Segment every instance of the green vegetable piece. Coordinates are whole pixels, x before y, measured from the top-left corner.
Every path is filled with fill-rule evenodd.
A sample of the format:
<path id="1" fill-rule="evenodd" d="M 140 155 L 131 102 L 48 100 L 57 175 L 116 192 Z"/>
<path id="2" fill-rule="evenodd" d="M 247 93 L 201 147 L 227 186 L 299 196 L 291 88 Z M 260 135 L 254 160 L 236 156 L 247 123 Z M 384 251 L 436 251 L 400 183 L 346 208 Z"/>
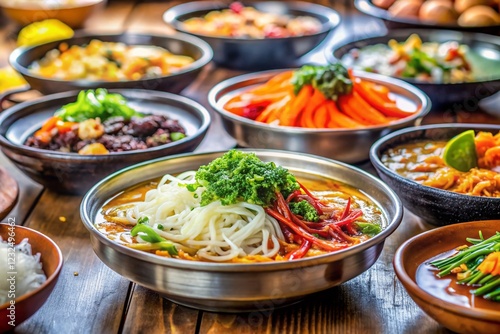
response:
<path id="1" fill-rule="evenodd" d="M 81 122 L 93 118 L 99 118 L 104 121 L 112 117 L 120 116 L 127 120 L 135 116 L 138 117 L 144 116 L 127 105 L 127 101 L 125 97 L 119 94 L 113 93 L 108 93 L 107 89 L 99 88 L 95 90 L 81 91 L 78 95 L 76 102 L 66 104 L 56 111 L 55 116 L 62 118 L 62 120 L 70 122 Z"/>
<path id="2" fill-rule="evenodd" d="M 149 218 L 147 216 L 143 216 L 141 217 L 137 220 L 137 224 L 148 224 L 149 222 Z"/>
<path id="3" fill-rule="evenodd" d="M 324 66 L 312 65 L 303 65 L 300 69 L 295 71 L 291 81 L 294 86 L 294 92 L 297 96 L 303 86 L 310 84 L 316 89 L 320 90 L 326 99 L 337 100 L 339 96 L 350 93 L 352 90 L 353 85 L 346 68 L 339 63 Z"/>
<path id="4" fill-rule="evenodd" d="M 475 134 L 474 130 L 470 130 L 463 132 L 449 140 L 444 149 L 443 154 L 443 160 L 447 166 L 451 167 L 463 172 L 467 172 L 472 168 L 477 167 L 477 156 L 475 142 Z"/>
<path id="5" fill-rule="evenodd" d="M 173 141 L 177 141 L 186 137 L 187 136 L 183 133 L 179 132 L 172 132 L 170 135 L 171 140 Z"/>
<path id="6" fill-rule="evenodd" d="M 173 243 L 160 236 L 153 228 L 143 223 L 135 226 L 130 232 L 131 236 L 135 236 L 139 235 L 144 241 L 152 243 L 159 243 L 160 249 L 168 251 L 170 255 L 176 255 L 178 254 L 177 250 L 173 244 Z"/>
<path id="7" fill-rule="evenodd" d="M 320 218 L 318 213 L 314 206 L 309 203 L 309 202 L 305 200 L 301 200 L 303 201 L 289 203 L 290 210 L 295 214 L 298 215 L 302 216 L 304 220 L 311 222 L 317 222 Z"/>
<path id="8" fill-rule="evenodd" d="M 206 205 L 219 199 L 223 205 L 228 205 L 243 201 L 263 206 L 268 206 L 272 204 L 276 198 L 276 193 L 280 192 L 286 197 L 292 192 L 300 188 L 296 178 L 286 169 L 280 166 L 276 166 L 273 162 L 263 162 L 253 153 L 246 153 L 233 149 L 205 166 L 201 166 L 198 170 L 195 177 L 197 183 L 187 185 L 187 190 L 194 191 L 199 187 L 206 187 L 201 196 L 201 206 Z"/>
<path id="9" fill-rule="evenodd" d="M 355 223 L 360 231 L 364 234 L 366 234 L 372 236 L 379 234 L 382 230 L 381 226 L 377 224 L 373 223 L 365 222 L 358 222 L 360 221 L 356 222 Z"/>

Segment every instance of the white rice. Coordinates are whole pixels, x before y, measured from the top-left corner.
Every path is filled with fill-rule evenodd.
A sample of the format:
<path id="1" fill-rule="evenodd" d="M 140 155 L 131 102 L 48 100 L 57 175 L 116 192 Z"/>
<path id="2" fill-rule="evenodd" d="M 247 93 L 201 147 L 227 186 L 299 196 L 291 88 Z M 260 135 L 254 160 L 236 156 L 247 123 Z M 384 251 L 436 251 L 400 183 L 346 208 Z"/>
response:
<path id="1" fill-rule="evenodd" d="M 23 239 L 19 244 L 15 246 L 15 264 L 12 263 L 12 254 L 9 261 L 9 252 L 12 253 L 7 242 L 0 237 L 0 306 L 12 299 L 9 295 L 9 293 L 12 297 L 11 282 L 10 278 L 15 275 L 15 298 L 18 298 L 27 293 L 39 287 L 46 281 L 46 277 L 42 269 L 42 264 L 40 261 L 40 252 L 32 256 L 32 250 L 27 238 Z M 14 264 L 14 269 L 10 266 Z"/>

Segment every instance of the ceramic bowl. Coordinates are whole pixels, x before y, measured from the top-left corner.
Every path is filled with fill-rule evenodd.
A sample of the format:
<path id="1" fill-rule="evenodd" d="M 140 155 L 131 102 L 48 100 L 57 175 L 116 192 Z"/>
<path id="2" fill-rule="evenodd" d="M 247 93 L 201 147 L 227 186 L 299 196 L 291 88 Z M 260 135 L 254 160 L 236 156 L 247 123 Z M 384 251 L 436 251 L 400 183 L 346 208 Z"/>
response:
<path id="1" fill-rule="evenodd" d="M 72 28 L 81 28 L 85 22 L 92 14 L 105 6 L 107 0 L 88 0 L 66 1 L 51 2 L 43 1 L 33 2 L 35 1 L 15 1 L 1 0 L 0 4 L 6 16 L 13 20 L 22 26 L 38 21 L 49 19 L 56 19 L 63 22 Z"/>
<path id="2" fill-rule="evenodd" d="M 42 264 L 42 268 L 47 278 L 45 282 L 38 288 L 21 296 L 16 295 L 12 306 L 10 301 L 0 306 L 0 332 L 4 332 L 15 329 L 10 323 L 13 319 L 16 327 L 32 316 L 48 299 L 56 284 L 63 264 L 63 256 L 58 246 L 50 238 L 39 232 L 29 228 L 21 226 L 10 225 L 10 219 L 7 224 L 0 224 L 0 235 L 4 241 L 9 241 L 9 237 L 15 238 L 14 243 L 17 244 L 27 237 L 32 249 L 32 254 L 40 253 L 40 260 Z M 8 263 L 6 259 L 4 263 Z M 9 316 L 13 315 L 13 318 Z"/>
<path id="3" fill-rule="evenodd" d="M 500 125 L 456 124 L 437 124 L 425 126 L 408 128 L 390 134 L 375 142 L 370 151 L 370 159 L 381 179 L 389 185 L 400 197 L 405 207 L 424 220 L 435 225 L 444 225 L 475 220 L 500 219 L 500 198 L 496 198 L 477 196 L 471 196 L 425 186 L 399 175 L 384 165 L 381 160 L 382 155 L 389 149 L 398 145 L 415 141 L 436 140 L 448 140 L 465 130 L 486 131 L 497 133 L 500 129 Z"/>
<path id="4" fill-rule="evenodd" d="M 477 238 L 480 230 L 486 238 L 493 235 L 500 230 L 500 220 L 491 220 L 487 221 L 476 221 L 438 228 L 418 235 L 408 240 L 398 248 L 393 261 L 395 271 L 397 276 L 410 296 L 424 312 L 445 327 L 457 333 L 483 334 L 500 333 L 500 304 L 495 308 L 472 307 L 464 304 L 460 305 L 452 302 L 451 299 L 440 297 L 423 289 L 417 282 L 417 271 L 420 266 L 432 258 L 467 243 L 465 238 Z"/>

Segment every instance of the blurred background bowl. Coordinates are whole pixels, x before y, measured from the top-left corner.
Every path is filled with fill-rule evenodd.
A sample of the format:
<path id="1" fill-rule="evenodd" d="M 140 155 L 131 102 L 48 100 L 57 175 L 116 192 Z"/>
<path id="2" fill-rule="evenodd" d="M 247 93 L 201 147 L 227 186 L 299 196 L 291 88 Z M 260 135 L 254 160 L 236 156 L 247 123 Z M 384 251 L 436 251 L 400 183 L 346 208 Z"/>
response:
<path id="1" fill-rule="evenodd" d="M 56 19 L 66 24 L 72 28 L 81 28 L 87 19 L 95 12 L 106 5 L 106 0 L 100 0 L 52 1 L 1 0 L 0 5 L 5 15 L 22 26 L 24 26 L 37 21 L 41 21 L 47 19 Z"/>
<path id="2" fill-rule="evenodd" d="M 374 5 L 373 0 L 354 0 L 354 4 L 357 9 L 363 13 L 383 20 L 388 29 L 396 29 L 400 28 L 409 29 L 420 29 L 424 28 L 439 29 L 457 30 L 469 32 L 476 32 L 500 35 L 500 23 L 492 25 L 488 25 L 482 26 L 478 25 L 468 26 L 461 26 L 456 22 L 444 23 L 422 20 L 417 17 L 399 16 L 395 16 L 385 9 Z M 401 13 L 409 13 L 409 8 L 407 8 L 405 12 L 402 8 Z M 394 2 L 395 1 L 387 0 L 387 4 Z M 475 2 L 471 1 L 470 4 L 478 3 L 478 1 Z M 436 11 L 436 13 L 442 13 L 444 11 Z M 491 1 L 489 2 L 493 4 L 495 2 Z M 424 1 L 420 1 L 421 4 Z"/>
<path id="3" fill-rule="evenodd" d="M 127 98 L 131 107 L 140 112 L 148 114 L 161 114 L 177 120 L 186 130 L 186 137 L 180 140 L 148 149 L 113 153 L 102 155 L 80 155 L 76 153 L 65 153 L 30 147 L 24 145 L 26 139 L 39 129 L 46 120 L 52 116 L 57 109 L 64 105 L 75 101 L 79 92 L 74 91 L 50 95 L 14 106 L 0 114 L 0 145 L 4 154 L 22 171 L 37 182 L 55 191 L 65 193 L 82 194 L 98 181 L 113 172 L 130 165 L 147 160 L 177 153 L 192 151 L 198 146 L 203 139 L 208 129 L 210 122 L 210 115 L 204 107 L 192 100 L 181 96 L 163 92 L 124 89 L 110 91 L 121 94 Z"/>
<path id="4" fill-rule="evenodd" d="M 500 219 L 500 198 L 466 195 L 422 185 L 416 182 L 401 176 L 384 165 L 381 160 L 382 155 L 389 149 L 402 144 L 418 141 L 433 140 L 447 141 L 456 135 L 470 129 L 477 131 L 489 131 L 495 134 L 500 130 L 500 125 L 456 124 L 436 124 L 400 130 L 386 136 L 375 142 L 370 151 L 370 159 L 380 178 L 390 186 L 400 197 L 405 207 L 424 220 L 431 224 L 439 226 L 475 220 Z"/>
<path id="5" fill-rule="evenodd" d="M 477 61 L 482 61 L 490 63 L 492 67 L 496 63 L 500 63 L 500 37 L 477 33 L 470 33 L 446 30 L 410 29 L 389 31 L 385 36 L 371 37 L 351 42 L 347 42 L 337 45 L 331 50 L 327 52 L 327 59 L 331 62 L 335 62 L 339 60 L 347 66 L 351 66 L 353 60 L 349 53 L 352 49 L 360 49 L 364 47 L 379 44 L 386 44 L 393 39 L 399 42 L 404 42 L 411 34 L 418 34 L 423 42 L 436 42 L 443 43 L 449 41 L 457 41 L 458 43 L 467 45 L 472 52 L 479 57 Z M 497 93 L 500 88 L 500 75 L 493 77 L 485 77 L 473 82 L 457 83 L 430 83 L 422 82 L 409 78 L 399 78 L 414 85 L 426 93 L 432 101 L 432 106 L 436 109 L 450 106 L 456 104 L 460 105 L 462 109 L 466 108 L 469 109 L 471 104 L 477 108 L 478 101 Z M 486 66 L 484 66 L 486 75 L 488 74 Z"/>
<path id="6" fill-rule="evenodd" d="M 446 328 L 458 333 L 487 334 L 500 332 L 500 309 L 493 310 L 454 304 L 447 299 L 435 296 L 422 289 L 417 283 L 417 270 L 420 265 L 428 262 L 431 258 L 452 250 L 459 246 L 466 244 L 466 238 L 477 238 L 479 230 L 486 236 L 494 235 L 500 228 L 500 220 L 490 220 L 488 221 L 476 221 L 438 228 L 418 235 L 408 240 L 398 248 L 393 263 L 396 274 L 409 295 L 424 312 Z"/>
<path id="7" fill-rule="evenodd" d="M 179 31 L 197 36 L 210 44 L 214 51 L 214 60 L 217 64 L 230 68 L 242 70 L 260 70 L 298 66 L 299 58 L 315 48 L 325 39 L 328 34 L 340 24 L 340 15 L 332 9 L 323 6 L 305 2 L 289 1 L 244 2 L 244 5 L 254 7 L 260 11 L 295 16 L 310 16 L 319 20 L 322 24 L 322 29 L 316 34 L 284 38 L 248 39 L 211 36 L 192 33 L 182 28 L 182 22 L 193 17 L 201 17 L 211 11 L 227 9 L 230 4 L 219 1 L 199 1 L 184 3 L 173 7 L 164 13 L 164 21 Z"/>
<path id="8" fill-rule="evenodd" d="M 48 94 L 73 90 L 104 88 L 110 89 L 117 88 L 130 88 L 156 90 L 178 93 L 193 82 L 207 64 L 211 61 L 213 53 L 209 45 L 196 37 L 178 33 L 174 36 L 145 35 L 137 34 L 89 34 L 81 33 L 72 38 L 29 47 L 19 47 L 11 53 L 9 61 L 13 68 L 21 73 L 30 86 L 44 94 Z M 61 43 L 65 43 L 69 46 L 86 44 L 95 39 L 107 42 L 120 42 L 129 45 L 148 45 L 162 47 L 174 54 L 191 56 L 195 61 L 178 72 L 168 75 L 155 78 L 123 81 L 101 81 L 79 80 L 62 80 L 43 77 L 32 73 L 29 68 L 33 62 L 39 60 L 49 51 L 58 48 Z"/>
<path id="9" fill-rule="evenodd" d="M 274 70 L 249 74 L 228 79 L 213 87 L 209 94 L 209 102 L 211 106 L 222 118 L 224 128 L 241 146 L 248 147 L 277 149 L 318 155 L 350 163 L 360 162 L 368 159 L 370 146 L 382 136 L 396 129 L 414 125 L 420 121 L 430 110 L 430 103 L 427 96 L 416 88 L 400 80 L 369 73 L 355 72 L 356 76 L 365 80 L 386 85 L 395 95 L 395 99 L 419 111 L 410 116 L 384 126 L 374 126 L 358 129 L 314 129 L 271 125 L 239 116 L 224 109 L 223 105 L 231 96 L 263 83 L 283 70 Z"/>
<path id="10" fill-rule="evenodd" d="M 320 157 L 283 151 L 263 150 L 252 150 L 262 161 L 271 161 L 288 169 L 298 177 L 326 178 L 336 180 L 360 190 L 377 203 L 388 224 L 381 233 L 363 242 L 348 248 L 327 254 L 298 260 L 256 263 L 219 263 L 181 260 L 163 257 L 130 248 L 112 241 L 95 228 L 94 223 L 104 203 L 117 194 L 137 184 L 169 174 L 175 174 L 198 168 L 221 156 L 224 152 L 197 154 L 187 154 L 150 161 L 130 167 L 113 174 L 96 185 L 85 196 L 79 209 L 83 223 L 90 232 L 92 246 L 99 258 L 110 268 L 131 281 L 150 289 L 179 304 L 210 311 L 225 312 L 237 312 L 262 311 L 291 304 L 309 294 L 327 289 L 340 284 L 368 270 L 377 260 L 383 248 L 385 240 L 400 224 L 402 217 L 402 206 L 396 195 L 382 182 L 370 174 L 348 165 Z"/>
<path id="11" fill-rule="evenodd" d="M 32 316 L 46 302 L 57 282 L 63 263 L 63 256 L 58 246 L 50 238 L 39 232 L 29 228 L 21 226 L 14 226 L 15 240 L 15 244 L 20 243 L 24 238 L 28 238 L 29 243 L 31 244 L 32 254 L 40 253 L 40 260 L 42 267 L 47 279 L 41 286 L 36 289 L 21 296 L 16 295 L 15 304 L 15 325 L 17 326 Z M 10 301 L 0 306 L 0 332 L 7 332 L 15 328 L 7 323 L 11 320 L 8 316 L 11 311 L 7 309 L 10 305 Z M 2 223 L 0 226 L 0 236 L 5 241 L 9 239 L 9 234 L 11 225 Z"/>

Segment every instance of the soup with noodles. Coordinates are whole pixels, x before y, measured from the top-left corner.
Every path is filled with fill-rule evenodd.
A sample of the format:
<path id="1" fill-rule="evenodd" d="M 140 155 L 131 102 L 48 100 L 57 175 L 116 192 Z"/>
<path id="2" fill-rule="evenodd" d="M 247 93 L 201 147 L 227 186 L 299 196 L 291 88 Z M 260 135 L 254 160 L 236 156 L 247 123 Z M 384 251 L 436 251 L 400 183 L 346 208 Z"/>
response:
<path id="1" fill-rule="evenodd" d="M 198 261 L 246 263 L 291 260 L 324 254 L 356 245 L 379 233 L 387 225 L 382 212 L 372 200 L 358 190 L 330 179 L 305 177 L 298 179 L 287 170 L 274 164 L 253 160 L 258 167 L 248 165 L 247 154 L 233 150 L 197 171 L 188 171 L 176 176 L 166 175 L 160 180 L 155 180 L 138 185 L 117 195 L 104 205 L 96 224 L 98 230 L 112 240 L 132 248 L 149 252 L 162 256 Z M 217 174 L 221 168 L 221 159 L 235 160 L 235 156 L 244 160 L 236 161 L 239 167 L 230 166 L 224 173 L 231 173 L 229 178 Z M 209 168 L 213 163 L 218 164 L 216 173 Z M 259 159 L 250 153 L 250 159 Z M 275 189 L 270 185 L 280 185 Z"/>

